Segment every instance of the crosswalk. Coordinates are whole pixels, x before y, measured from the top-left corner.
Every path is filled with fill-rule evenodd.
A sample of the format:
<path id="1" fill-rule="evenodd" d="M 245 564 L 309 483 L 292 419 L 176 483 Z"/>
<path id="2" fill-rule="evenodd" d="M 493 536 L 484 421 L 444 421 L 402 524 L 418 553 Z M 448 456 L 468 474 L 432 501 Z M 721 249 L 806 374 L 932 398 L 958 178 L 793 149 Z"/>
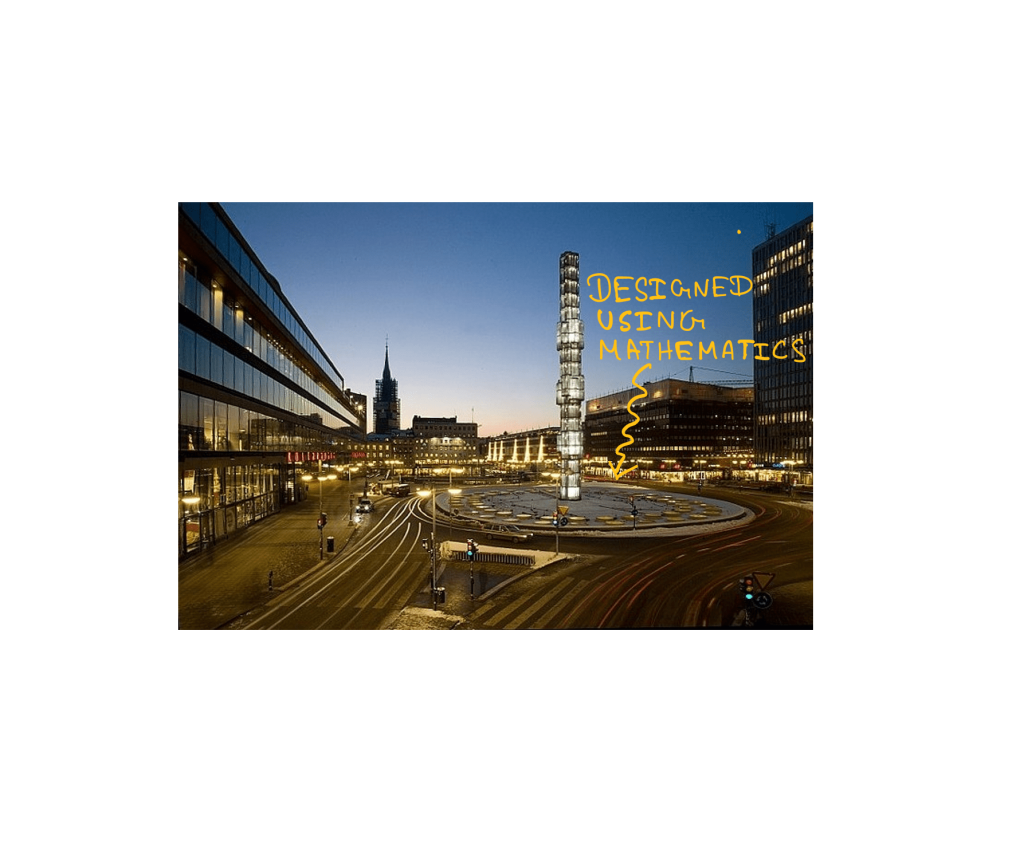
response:
<path id="1" fill-rule="evenodd" d="M 518 629 L 525 628 L 543 628 L 570 604 L 572 600 L 586 585 L 582 582 L 570 577 L 565 577 L 554 584 L 551 589 L 538 596 L 533 590 L 514 600 L 505 607 L 487 607 L 473 613 L 469 619 L 473 627 L 484 628 Z"/>

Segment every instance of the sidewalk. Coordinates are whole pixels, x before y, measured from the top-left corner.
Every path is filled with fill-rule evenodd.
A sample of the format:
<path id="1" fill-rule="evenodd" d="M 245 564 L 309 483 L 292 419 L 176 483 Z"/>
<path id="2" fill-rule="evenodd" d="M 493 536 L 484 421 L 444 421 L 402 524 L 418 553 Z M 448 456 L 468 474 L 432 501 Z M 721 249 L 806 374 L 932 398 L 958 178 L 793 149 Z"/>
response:
<path id="1" fill-rule="evenodd" d="M 180 563 L 178 573 L 178 629 L 217 629 L 244 613 L 260 606 L 299 578 L 320 565 L 320 532 L 316 525 L 321 508 L 316 484 L 311 484 L 309 499 L 286 507 L 279 512 L 245 529 L 237 535 L 208 548 L 194 559 Z M 358 497 L 362 491 L 362 480 L 350 484 L 344 481 L 324 482 L 323 511 L 328 512 L 328 523 L 323 532 L 323 564 L 327 564 L 341 553 L 358 528 L 349 525 L 350 491 Z M 328 539 L 334 536 L 334 554 L 328 552 Z M 273 592 L 269 587 L 269 574 L 273 570 Z"/>

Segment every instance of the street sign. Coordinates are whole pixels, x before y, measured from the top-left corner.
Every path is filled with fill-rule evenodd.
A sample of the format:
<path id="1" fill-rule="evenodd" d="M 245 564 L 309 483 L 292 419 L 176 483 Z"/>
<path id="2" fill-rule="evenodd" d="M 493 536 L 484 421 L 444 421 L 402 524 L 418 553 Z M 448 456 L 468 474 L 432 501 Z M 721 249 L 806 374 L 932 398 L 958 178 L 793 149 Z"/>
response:
<path id="1" fill-rule="evenodd" d="M 759 609 L 767 609 L 772 605 L 773 599 L 769 593 L 764 591 L 761 591 L 754 596 L 753 603 Z"/>
<path id="2" fill-rule="evenodd" d="M 567 514 L 569 510 L 569 506 L 559 506 L 557 507 L 559 514 L 563 516 Z"/>
<path id="3" fill-rule="evenodd" d="M 561 526 L 566 526 L 568 523 L 568 518 L 563 516 L 560 521 Z"/>
<path id="4" fill-rule="evenodd" d="M 758 588 L 762 591 L 766 591 L 768 586 L 775 577 L 775 573 L 753 572 L 753 576 L 757 582 Z M 763 580 L 762 578 L 768 578 Z"/>

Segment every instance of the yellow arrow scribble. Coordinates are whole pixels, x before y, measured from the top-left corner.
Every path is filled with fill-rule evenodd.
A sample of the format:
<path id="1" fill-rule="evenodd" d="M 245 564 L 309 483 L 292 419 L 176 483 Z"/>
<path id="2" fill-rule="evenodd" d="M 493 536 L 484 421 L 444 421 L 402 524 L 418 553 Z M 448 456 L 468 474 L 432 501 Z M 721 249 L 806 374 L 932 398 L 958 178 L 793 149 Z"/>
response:
<path id="1" fill-rule="evenodd" d="M 637 377 L 646 369 L 651 367 L 652 363 L 647 363 L 638 370 L 632 380 L 633 385 L 642 391 L 630 399 L 625 409 L 634 417 L 633 421 L 626 423 L 622 429 L 622 434 L 628 440 L 618 446 L 614 452 L 621 457 L 617 466 L 609 460 L 609 465 L 613 472 L 614 479 L 619 480 L 627 473 L 637 468 L 637 464 L 623 470 L 622 465 L 627 456 L 621 450 L 635 441 L 633 437 L 627 433 L 628 429 L 639 423 L 639 417 L 631 408 L 633 403 L 638 399 L 648 395 L 646 389 L 637 383 Z"/>

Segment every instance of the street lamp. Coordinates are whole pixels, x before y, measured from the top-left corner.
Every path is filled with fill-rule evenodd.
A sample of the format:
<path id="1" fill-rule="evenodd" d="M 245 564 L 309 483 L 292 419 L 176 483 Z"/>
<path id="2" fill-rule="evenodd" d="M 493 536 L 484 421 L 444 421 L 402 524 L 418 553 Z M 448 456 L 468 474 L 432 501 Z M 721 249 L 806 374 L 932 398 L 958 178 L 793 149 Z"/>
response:
<path id="1" fill-rule="evenodd" d="M 418 490 L 418 496 L 425 498 L 430 497 L 432 501 L 432 524 L 429 547 L 430 559 L 430 583 L 434 609 L 436 609 L 436 551 L 435 544 L 436 522 L 436 489 L 432 483 L 430 490 Z"/>
<path id="2" fill-rule="evenodd" d="M 337 475 L 333 473 L 325 475 L 321 473 L 316 478 L 319 484 L 319 504 L 318 527 L 320 534 L 320 559 L 323 560 L 323 527 L 325 526 L 321 521 L 326 515 L 323 510 L 323 496 L 322 489 L 323 481 L 336 479 Z M 301 476 L 304 482 L 314 479 L 311 474 L 305 474 Z"/>
<path id="3" fill-rule="evenodd" d="M 431 589 L 434 608 L 436 609 L 437 599 L 436 575 L 436 488 L 432 477 L 431 490 L 420 490 L 416 493 L 424 499 L 431 498 L 431 508 L 432 512 L 430 546 L 429 546 L 431 566 Z M 461 494 L 461 489 L 448 488 L 449 494 Z"/>
<path id="4" fill-rule="evenodd" d="M 698 494 L 702 493 L 704 467 L 708 461 L 703 459 L 694 460 L 695 465 L 699 466 L 697 472 L 698 476 L 697 478 Z"/>
<path id="5" fill-rule="evenodd" d="M 461 489 L 449 488 L 451 508 L 453 516 L 459 512 L 459 508 L 456 501 L 454 500 L 454 496 L 461 495 L 462 491 Z M 452 540 L 452 522 L 454 521 L 454 517 L 449 519 L 449 540 Z"/>

